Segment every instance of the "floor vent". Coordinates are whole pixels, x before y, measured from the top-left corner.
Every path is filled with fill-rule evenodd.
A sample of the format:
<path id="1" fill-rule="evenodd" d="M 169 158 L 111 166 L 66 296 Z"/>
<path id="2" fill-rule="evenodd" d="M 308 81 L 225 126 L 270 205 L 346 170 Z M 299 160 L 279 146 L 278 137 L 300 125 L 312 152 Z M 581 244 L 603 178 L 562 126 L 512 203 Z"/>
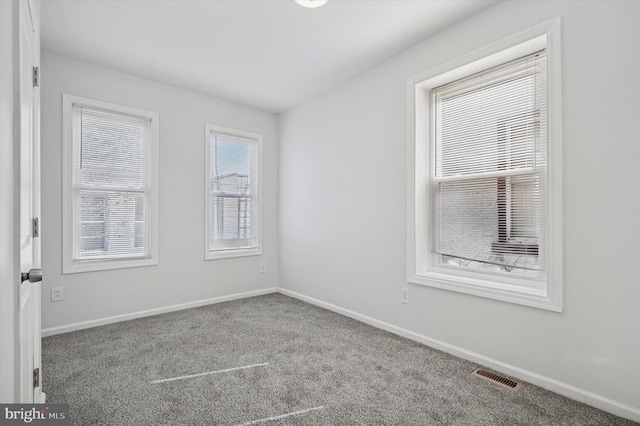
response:
<path id="1" fill-rule="evenodd" d="M 507 388 L 515 391 L 519 390 L 522 386 L 522 384 L 518 382 L 501 375 L 482 368 L 478 368 L 473 371 L 473 374 L 491 382 L 498 384 Z"/>

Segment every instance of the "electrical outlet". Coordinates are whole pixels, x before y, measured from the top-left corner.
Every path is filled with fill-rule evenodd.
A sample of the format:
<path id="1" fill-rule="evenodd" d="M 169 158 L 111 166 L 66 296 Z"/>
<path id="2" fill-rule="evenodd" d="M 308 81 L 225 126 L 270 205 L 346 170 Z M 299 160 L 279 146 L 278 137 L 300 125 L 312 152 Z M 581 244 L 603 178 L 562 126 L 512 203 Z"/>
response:
<path id="1" fill-rule="evenodd" d="M 409 289 L 405 288 L 401 288 L 401 297 L 400 299 L 401 303 L 408 304 L 410 303 L 410 293 Z"/>
<path id="2" fill-rule="evenodd" d="M 265 264 L 264 262 L 260 264 L 260 273 L 265 273 L 266 271 L 266 262 Z"/>
<path id="3" fill-rule="evenodd" d="M 64 290 L 62 286 L 57 286 L 59 287 L 52 287 L 51 290 L 51 302 L 62 301 L 64 300 Z"/>

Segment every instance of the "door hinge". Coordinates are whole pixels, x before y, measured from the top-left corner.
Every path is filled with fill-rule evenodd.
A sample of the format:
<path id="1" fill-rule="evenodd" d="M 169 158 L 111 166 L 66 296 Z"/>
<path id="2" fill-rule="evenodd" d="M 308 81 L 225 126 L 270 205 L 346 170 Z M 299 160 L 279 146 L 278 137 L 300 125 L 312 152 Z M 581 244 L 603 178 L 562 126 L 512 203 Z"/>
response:
<path id="1" fill-rule="evenodd" d="M 36 217 L 34 218 L 33 219 L 33 226 L 32 233 L 34 238 L 37 237 L 39 237 L 39 219 L 40 218 Z"/>
<path id="2" fill-rule="evenodd" d="M 35 368 L 33 372 L 33 387 L 35 388 L 39 387 L 40 383 L 40 370 L 39 368 Z"/>
<path id="3" fill-rule="evenodd" d="M 39 87 L 40 76 L 39 67 L 33 67 L 33 86 L 35 87 Z"/>

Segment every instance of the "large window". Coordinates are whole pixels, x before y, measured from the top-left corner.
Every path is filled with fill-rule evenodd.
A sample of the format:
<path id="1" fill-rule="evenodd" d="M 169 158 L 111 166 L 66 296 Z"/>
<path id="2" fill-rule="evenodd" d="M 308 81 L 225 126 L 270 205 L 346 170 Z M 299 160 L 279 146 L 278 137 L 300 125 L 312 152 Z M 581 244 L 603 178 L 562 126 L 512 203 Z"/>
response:
<path id="1" fill-rule="evenodd" d="M 408 281 L 421 284 L 554 310 L 561 310 L 561 140 L 559 117 L 559 59 L 556 41 L 557 24 L 553 21 L 452 63 L 409 80 L 410 109 L 413 121 L 409 138 L 410 159 Z"/>
<path id="2" fill-rule="evenodd" d="M 540 183 L 546 181 L 546 56 L 543 50 L 530 55 L 430 90 L 430 102 L 433 108 L 430 118 L 434 133 L 431 143 L 434 167 L 430 180 L 432 247 L 436 264 L 464 269 L 485 270 L 537 277 L 544 268 L 539 255 L 540 231 L 545 229 L 545 215 L 540 212 L 545 197 L 544 188 Z"/>
<path id="3" fill-rule="evenodd" d="M 205 140 L 207 153 L 206 174 L 206 218 L 205 259 L 213 259 L 261 254 L 261 201 L 260 179 L 261 161 L 261 149 L 262 139 L 261 135 L 206 124 Z"/>
<path id="4" fill-rule="evenodd" d="M 64 162 L 65 177 L 64 194 L 64 273 L 149 265 L 156 264 L 156 187 L 157 139 L 158 115 L 154 113 L 64 94 Z"/>

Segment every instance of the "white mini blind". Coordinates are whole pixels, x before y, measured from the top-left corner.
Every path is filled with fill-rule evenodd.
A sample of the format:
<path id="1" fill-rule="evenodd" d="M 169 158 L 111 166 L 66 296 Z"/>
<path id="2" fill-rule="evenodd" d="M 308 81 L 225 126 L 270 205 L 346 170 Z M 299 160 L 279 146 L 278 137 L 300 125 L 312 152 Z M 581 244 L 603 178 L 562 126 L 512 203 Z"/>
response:
<path id="1" fill-rule="evenodd" d="M 72 174 L 73 196 L 73 239 L 72 262 L 115 259 L 138 259 L 151 257 L 151 140 L 151 119 L 143 117 L 74 104 L 72 108 L 73 137 L 73 170 Z"/>
<path id="2" fill-rule="evenodd" d="M 432 210 L 432 250 L 436 255 L 436 264 L 482 270 L 500 271 L 536 277 L 544 267 L 540 253 L 544 248 L 547 147 L 547 111 L 546 58 L 544 50 L 528 56 L 431 90 L 433 135 L 432 142 L 432 173 L 430 179 L 430 203 Z"/>
<path id="3" fill-rule="evenodd" d="M 210 206 L 210 237 L 209 248 L 210 252 L 214 252 L 226 250 L 253 249 L 258 247 L 257 193 L 258 183 L 257 153 L 258 146 L 257 141 L 233 135 L 212 131 L 210 135 Z"/>

